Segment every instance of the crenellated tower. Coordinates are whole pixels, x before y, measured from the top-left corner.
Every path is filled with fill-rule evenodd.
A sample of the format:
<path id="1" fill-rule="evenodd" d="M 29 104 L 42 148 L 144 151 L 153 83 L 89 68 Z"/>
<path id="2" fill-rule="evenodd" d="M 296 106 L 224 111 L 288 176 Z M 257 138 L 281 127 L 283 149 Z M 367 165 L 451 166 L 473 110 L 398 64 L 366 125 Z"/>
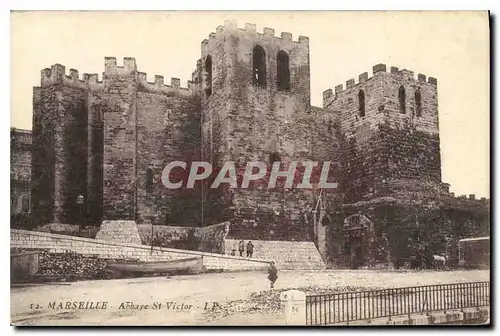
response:
<path id="1" fill-rule="evenodd" d="M 116 57 L 105 57 L 105 69 L 103 81 L 104 86 L 103 93 L 106 103 L 107 109 L 103 115 L 104 132 L 103 137 L 105 145 L 103 155 L 103 220 L 135 220 L 136 212 L 137 164 L 137 96 L 138 84 L 137 67 L 134 58 L 124 58 L 123 66 L 117 66 Z"/>
<path id="2" fill-rule="evenodd" d="M 291 162 L 318 159 L 325 162 L 326 157 L 316 158 L 313 154 L 320 147 L 314 142 L 317 138 L 312 129 L 322 129 L 324 125 L 317 125 L 317 117 L 321 112 L 311 108 L 310 99 L 309 39 L 303 36 L 293 39 L 292 34 L 285 32 L 276 37 L 274 29 L 265 28 L 259 33 L 254 24 L 246 24 L 244 29 L 238 28 L 234 21 L 226 21 L 224 26 L 220 26 L 201 45 L 202 123 L 203 157 L 217 168 L 221 168 L 224 162 L 234 161 L 241 174 L 247 162 L 258 161 L 267 163 L 269 172 L 274 162 L 281 162 L 282 170 Z M 296 223 L 297 229 L 306 231 L 312 228 L 301 222 L 301 212 L 308 206 L 313 207 L 315 201 L 312 190 L 288 188 L 269 189 L 265 186 L 231 189 L 226 185 L 216 192 L 207 188 L 207 203 L 212 204 L 222 199 L 224 204 L 217 208 L 218 214 L 233 208 L 237 215 L 242 208 L 252 212 L 261 207 L 267 207 L 282 215 L 284 223 Z M 280 229 L 263 228 L 271 240 Z"/>
<path id="3" fill-rule="evenodd" d="M 238 160 L 261 159 L 275 152 L 283 156 L 294 156 L 284 143 L 287 131 L 286 124 L 298 119 L 310 111 L 309 43 L 308 38 L 301 36 L 298 41 L 293 41 L 291 33 L 282 33 L 280 37 L 274 36 L 274 29 L 264 28 L 263 33 L 257 33 L 255 25 L 247 24 L 244 29 L 238 29 L 233 21 L 226 21 L 224 26 L 217 27 L 216 33 L 211 33 L 209 39 L 202 42 L 202 82 L 203 92 L 202 98 L 204 137 L 208 142 L 212 141 L 212 152 L 219 151 L 224 153 L 226 159 Z M 214 128 L 220 127 L 221 142 L 214 145 Z M 244 145 L 254 147 L 253 151 L 244 148 Z M 224 120 L 224 125 L 217 121 Z M 220 148 L 215 151 L 214 146 Z"/>
<path id="4" fill-rule="evenodd" d="M 373 67 L 373 76 L 369 77 L 367 72 L 360 75 L 357 83 L 353 78 L 347 81 L 345 87 L 341 84 L 335 87 L 335 93 L 330 89 L 323 93 L 325 109 L 336 113 L 339 117 L 340 131 L 342 135 L 343 169 L 344 173 L 342 186 L 348 201 L 357 201 L 381 195 L 387 188 L 391 180 L 406 180 L 415 183 L 422 181 L 433 183 L 440 187 L 441 181 L 441 167 L 438 110 L 437 82 L 435 78 L 420 74 L 416 78 L 412 71 L 391 67 L 390 72 L 386 72 L 386 65 L 378 64 Z"/>
<path id="5" fill-rule="evenodd" d="M 77 70 L 71 68 L 67 76 L 65 66 L 56 63 L 50 68 L 42 69 L 41 74 L 41 85 L 33 89 L 33 133 L 32 166 L 32 202 L 33 216 L 35 224 L 55 222 L 60 223 L 75 223 L 77 219 L 76 202 L 77 195 L 86 194 L 87 182 L 87 125 L 88 121 L 87 108 L 87 96 L 89 89 L 92 85 L 87 77 L 81 80 Z"/>

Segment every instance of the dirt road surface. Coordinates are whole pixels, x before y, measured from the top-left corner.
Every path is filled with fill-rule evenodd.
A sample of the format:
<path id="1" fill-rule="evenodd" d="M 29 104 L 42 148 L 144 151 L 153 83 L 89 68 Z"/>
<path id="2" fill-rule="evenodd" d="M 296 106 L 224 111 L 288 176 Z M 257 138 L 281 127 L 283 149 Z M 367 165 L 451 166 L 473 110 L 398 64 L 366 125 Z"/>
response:
<path id="1" fill-rule="evenodd" d="M 257 311 L 251 312 L 242 308 L 242 313 L 236 312 L 214 320 L 207 319 L 211 309 L 220 307 L 229 302 L 246 298 L 253 292 L 259 292 L 270 289 L 265 272 L 244 272 L 242 273 L 226 273 L 186 276 L 74 282 L 70 284 L 17 287 L 11 288 L 11 321 L 13 325 L 86 325 L 93 326 L 98 325 L 117 326 L 160 325 L 258 325 L 280 324 L 280 317 Z M 349 286 L 367 288 L 386 288 L 479 281 L 489 281 L 490 274 L 488 270 L 438 272 L 434 271 L 408 272 L 330 270 L 326 271 L 281 271 L 275 289 L 280 290 L 314 285 L 333 288 Z M 87 309 L 75 309 L 66 305 L 81 301 L 94 303 L 91 308 L 87 303 Z M 101 307 L 106 301 L 106 309 L 94 309 L 99 300 Z"/>

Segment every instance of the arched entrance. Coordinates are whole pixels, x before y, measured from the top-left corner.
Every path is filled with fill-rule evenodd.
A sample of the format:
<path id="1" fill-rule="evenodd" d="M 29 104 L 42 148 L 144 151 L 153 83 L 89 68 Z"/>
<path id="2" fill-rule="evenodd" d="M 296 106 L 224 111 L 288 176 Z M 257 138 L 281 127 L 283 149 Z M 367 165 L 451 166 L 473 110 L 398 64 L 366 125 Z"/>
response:
<path id="1" fill-rule="evenodd" d="M 368 219 L 364 214 L 354 214 L 345 218 L 343 227 L 344 247 L 344 262 L 347 267 L 355 269 L 367 266 L 373 266 L 374 262 L 374 255 L 373 251 L 375 243 L 374 242 L 374 229 L 373 222 Z"/>

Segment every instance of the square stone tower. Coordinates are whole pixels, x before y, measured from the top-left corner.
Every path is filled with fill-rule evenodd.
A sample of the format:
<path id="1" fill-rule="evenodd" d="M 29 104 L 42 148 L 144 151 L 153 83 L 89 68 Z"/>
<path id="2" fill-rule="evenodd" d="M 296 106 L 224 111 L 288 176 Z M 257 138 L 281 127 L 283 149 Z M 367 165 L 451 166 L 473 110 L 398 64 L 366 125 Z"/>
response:
<path id="1" fill-rule="evenodd" d="M 244 29 L 238 29 L 235 22 L 227 21 L 202 42 L 202 122 L 203 159 L 210 162 L 217 170 L 227 161 L 235 162 L 238 171 L 243 171 L 247 162 L 258 161 L 266 163 L 270 172 L 272 163 L 280 162 L 284 170 L 292 161 L 314 160 L 314 135 L 316 110 L 312 112 L 310 95 L 309 39 L 301 35 L 296 42 L 290 33 L 283 32 L 279 38 L 271 28 L 264 28 L 262 33 L 257 32 L 254 24 L 246 24 Z M 282 216 L 292 230 L 295 222 L 297 231 L 308 231 L 313 227 L 304 227 L 299 218 L 302 211 L 308 206 L 314 206 L 314 198 L 311 190 L 278 187 L 269 190 L 265 185 L 251 186 L 247 189 L 221 187 L 217 191 L 206 189 L 206 202 L 216 206 L 217 211 L 226 212 L 230 217 L 243 211 L 255 212 L 263 208 Z M 280 228 L 259 228 L 260 223 L 254 223 L 256 230 L 260 231 L 264 238 L 273 239 L 278 235 Z M 261 223 L 274 221 L 264 221 L 261 213 Z"/>
<path id="2" fill-rule="evenodd" d="M 404 180 L 410 183 L 430 182 L 439 186 L 441 182 L 441 169 L 437 85 L 437 79 L 420 74 L 415 78 L 413 71 L 391 67 L 390 72 L 386 72 L 386 65 L 378 64 L 373 67 L 373 76 L 369 78 L 367 73 L 360 74 L 357 84 L 354 79 L 347 80 L 345 88 L 342 84 L 335 87 L 335 93 L 330 90 L 324 91 L 324 109 L 336 112 L 339 116 L 342 141 L 343 187 L 347 202 L 354 202 L 380 195 L 388 186 L 391 180 Z"/>

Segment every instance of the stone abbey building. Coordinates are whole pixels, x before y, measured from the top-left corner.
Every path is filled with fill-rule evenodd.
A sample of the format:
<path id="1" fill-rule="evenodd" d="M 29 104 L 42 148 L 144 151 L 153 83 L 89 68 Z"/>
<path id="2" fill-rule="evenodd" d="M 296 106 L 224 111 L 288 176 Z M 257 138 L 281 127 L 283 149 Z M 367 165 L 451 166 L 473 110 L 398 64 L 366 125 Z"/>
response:
<path id="1" fill-rule="evenodd" d="M 59 64 L 41 71 L 41 85 L 33 88 L 33 128 L 31 182 L 31 212 L 34 225 L 53 223 L 76 223 L 78 214 L 77 195 L 84 195 L 85 222 L 99 226 L 103 221 L 126 220 L 157 225 L 205 226 L 228 220 L 232 223 L 229 236 L 235 239 L 314 241 L 323 258 L 334 263 L 345 262 L 346 256 L 354 255 L 360 266 L 376 260 L 377 246 L 385 234 L 394 255 L 410 254 L 408 241 L 423 240 L 430 236 L 458 238 L 478 234 L 489 234 L 489 200 L 476 200 L 474 195 L 455 197 L 441 178 L 437 79 L 382 64 L 373 65 L 372 74 L 365 72 L 323 93 L 323 107 L 310 106 L 309 38 L 302 36 L 295 40 L 289 32 L 276 37 L 273 29 L 265 28 L 260 32 L 250 23 L 243 30 L 230 20 L 201 42 L 201 55 L 186 87 L 181 87 L 179 79 L 173 77 L 167 85 L 163 77 L 156 75 L 153 82 L 148 82 L 146 74 L 141 72 L 134 58 L 126 58 L 119 64 L 115 58 L 106 57 L 102 77 L 97 74 L 83 74 Z M 338 189 L 300 189 L 281 186 L 271 189 L 252 184 L 249 189 L 223 187 L 211 189 L 203 182 L 193 188 L 166 189 L 160 180 L 166 163 L 177 161 L 207 161 L 220 168 L 228 160 L 243 168 L 248 161 L 281 162 L 284 168 L 292 161 L 333 161 L 330 179 L 338 182 Z M 435 242 L 436 250 L 445 245 Z"/>

